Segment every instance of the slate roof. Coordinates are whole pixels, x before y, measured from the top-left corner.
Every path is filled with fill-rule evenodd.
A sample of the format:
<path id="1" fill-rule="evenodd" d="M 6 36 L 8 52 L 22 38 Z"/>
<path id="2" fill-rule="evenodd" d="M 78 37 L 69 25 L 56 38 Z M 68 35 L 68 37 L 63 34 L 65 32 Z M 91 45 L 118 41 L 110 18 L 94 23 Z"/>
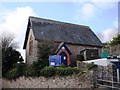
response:
<path id="1" fill-rule="evenodd" d="M 33 30 L 33 33 L 35 37 L 35 40 L 53 40 L 59 42 L 64 42 L 74 44 L 86 45 L 95 46 L 102 47 L 102 43 L 101 42 L 98 38 L 90 28 L 89 26 L 80 25 L 68 23 L 62 22 L 52 20 L 44 19 L 35 17 L 31 17 L 30 15 L 28 22 L 28 24 L 26 34 L 25 40 L 23 48 L 26 49 L 27 39 L 28 41 L 29 29 L 30 25 Z"/>

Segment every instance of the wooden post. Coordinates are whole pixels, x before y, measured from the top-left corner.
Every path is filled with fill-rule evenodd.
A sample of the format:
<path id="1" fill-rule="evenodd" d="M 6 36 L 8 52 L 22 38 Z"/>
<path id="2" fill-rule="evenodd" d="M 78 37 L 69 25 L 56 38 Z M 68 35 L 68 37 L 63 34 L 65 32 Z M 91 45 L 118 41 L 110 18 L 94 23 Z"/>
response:
<path id="1" fill-rule="evenodd" d="M 77 61 L 77 68 L 79 68 L 81 72 L 82 71 L 85 69 L 85 63 L 84 63 L 81 61 Z"/>
<path id="2" fill-rule="evenodd" d="M 78 60 L 77 63 L 77 68 L 79 68 L 80 64 Z"/>
<path id="3" fill-rule="evenodd" d="M 98 67 L 94 67 L 96 68 L 93 68 L 93 88 L 98 88 L 97 85 L 97 75 Z"/>

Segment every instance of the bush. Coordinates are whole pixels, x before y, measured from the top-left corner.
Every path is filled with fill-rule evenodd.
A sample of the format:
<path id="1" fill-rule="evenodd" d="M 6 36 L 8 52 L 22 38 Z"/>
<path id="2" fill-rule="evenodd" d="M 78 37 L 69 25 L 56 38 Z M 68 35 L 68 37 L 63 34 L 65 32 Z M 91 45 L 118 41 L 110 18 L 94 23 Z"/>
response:
<path id="1" fill-rule="evenodd" d="M 5 74 L 5 78 L 12 80 L 10 79 L 15 79 L 19 77 L 18 73 L 17 72 L 17 68 L 15 68 L 9 71 Z"/>
<path id="2" fill-rule="evenodd" d="M 56 70 L 56 74 L 60 76 L 62 76 L 64 73 L 64 68 L 62 67 L 57 67 Z"/>
<path id="3" fill-rule="evenodd" d="M 16 67 L 10 70 L 5 74 L 5 78 L 10 79 L 15 79 L 23 75 L 25 73 L 23 73 L 25 65 L 24 63 L 18 63 L 20 64 L 16 64 Z"/>
<path id="4" fill-rule="evenodd" d="M 36 70 L 35 71 L 35 67 L 34 69 L 32 65 L 26 65 L 24 69 L 24 76 L 27 77 L 35 77 L 39 76 Z"/>
<path id="5" fill-rule="evenodd" d="M 75 67 L 57 67 L 48 66 L 44 67 L 41 71 L 41 75 L 47 77 L 58 75 L 61 76 L 65 76 L 79 73 L 79 69 Z"/>
<path id="6" fill-rule="evenodd" d="M 33 68 L 37 70 L 38 68 L 40 70 L 46 66 L 44 63 L 47 63 L 41 60 L 36 60 L 38 61 L 34 61 L 32 65 Z M 48 61 L 49 63 L 49 60 Z"/>
<path id="7" fill-rule="evenodd" d="M 65 68 L 66 66 L 62 63 L 60 66 L 60 67 Z"/>
<path id="8" fill-rule="evenodd" d="M 51 66 L 47 67 L 49 66 L 44 67 L 41 71 L 41 75 L 46 77 L 55 76 L 56 74 L 56 68 Z"/>
<path id="9" fill-rule="evenodd" d="M 57 74 L 60 76 L 65 76 L 75 74 L 79 73 L 79 69 L 78 69 L 75 67 L 68 67 L 64 68 L 58 67 L 57 70 Z"/>
<path id="10" fill-rule="evenodd" d="M 25 67 L 25 63 L 18 63 L 17 66 L 17 72 L 18 76 L 21 76 L 25 73 L 23 72 Z"/>
<path id="11" fill-rule="evenodd" d="M 40 76 L 41 75 L 41 71 L 45 66 L 45 64 L 43 63 L 46 63 L 40 60 L 36 60 L 38 61 L 34 61 L 32 65 L 33 74 L 36 76 Z"/>
<path id="12" fill-rule="evenodd" d="M 49 57 L 54 51 L 55 53 L 55 47 L 57 47 L 55 43 L 52 41 L 48 41 L 44 40 L 40 42 L 39 42 L 37 46 L 38 56 L 37 57 L 37 61 L 33 63 L 35 64 L 32 64 L 36 67 L 40 67 L 38 68 L 41 69 L 45 67 L 45 66 L 49 66 Z"/>
<path id="13" fill-rule="evenodd" d="M 63 66 L 59 67 L 47 66 L 41 69 L 40 70 L 35 68 L 31 65 L 19 64 L 18 63 L 16 68 L 14 68 L 8 72 L 6 74 L 6 78 L 9 79 L 15 79 L 19 77 L 24 75 L 26 77 L 39 77 L 40 76 L 49 77 L 57 75 L 60 76 L 65 76 L 79 73 L 79 69 L 75 67 L 61 67 Z"/>
<path id="14" fill-rule="evenodd" d="M 77 67 L 73 67 L 73 70 L 75 74 L 79 73 L 80 71 Z"/>

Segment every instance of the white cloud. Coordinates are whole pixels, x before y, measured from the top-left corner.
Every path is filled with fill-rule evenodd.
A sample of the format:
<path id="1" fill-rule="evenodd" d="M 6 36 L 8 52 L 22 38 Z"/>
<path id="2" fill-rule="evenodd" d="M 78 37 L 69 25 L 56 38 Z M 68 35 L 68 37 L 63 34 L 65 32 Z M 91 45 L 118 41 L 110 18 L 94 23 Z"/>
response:
<path id="1" fill-rule="evenodd" d="M 96 33 L 98 37 L 99 37 L 102 42 L 107 42 L 111 41 L 113 37 L 115 37 L 118 33 L 118 25 L 117 20 L 114 22 L 113 23 L 114 27 L 109 28 L 104 30 L 101 31 L 103 32 Z"/>
<path id="2" fill-rule="evenodd" d="M 78 20 L 79 20 L 83 19 L 84 21 L 87 20 L 87 21 L 93 19 L 94 16 L 94 20 L 98 14 L 98 17 L 102 11 L 102 13 L 106 11 L 104 10 L 108 10 L 115 7 L 116 4 L 117 6 L 117 0 L 111 1 L 113 0 L 105 0 L 107 1 L 103 0 L 105 1 L 99 0 L 91 0 L 88 2 L 78 3 L 78 7 L 81 7 L 77 9 L 79 10 L 78 11 L 75 19 Z M 107 30 L 101 30 L 101 32 L 97 33 L 98 37 L 100 38 L 102 42 L 106 42 L 111 40 L 118 32 L 118 17 L 117 19 L 116 17 L 115 22 L 113 22 L 113 27 L 111 26 L 112 27 L 105 29 Z"/>
<path id="3" fill-rule="evenodd" d="M 89 4 L 84 4 L 84 5 L 81 10 L 81 12 L 85 18 L 89 18 L 93 16 L 94 14 L 94 10 L 95 12 L 94 6 L 92 4 L 88 3 Z"/>
<path id="4" fill-rule="evenodd" d="M 105 2 L 99 2 L 101 1 L 96 2 L 95 0 L 91 0 L 91 3 L 93 3 L 95 7 L 101 10 L 107 10 L 112 8 L 116 6 L 117 4 L 117 2 L 113 2 L 109 0 Z"/>
<path id="5" fill-rule="evenodd" d="M 109 28 L 111 29 L 106 29 L 106 30 L 102 32 L 103 36 L 103 42 L 109 41 L 112 40 L 112 39 L 118 32 L 116 28 Z"/>
<path id="6" fill-rule="evenodd" d="M 0 22 L 1 33 L 2 32 L 8 31 L 14 34 L 16 39 L 15 39 L 19 44 L 19 48 L 20 46 L 19 51 L 21 51 L 21 52 L 23 56 L 24 57 L 25 57 L 24 54 L 24 52 L 22 51 L 24 39 L 25 38 L 25 34 L 27 26 L 28 21 L 28 17 L 32 15 L 36 15 L 32 8 L 30 7 L 20 7 L 16 8 L 17 9 L 11 11 L 10 9 L 10 11 L 8 10 L 6 14 L 6 12 L 2 12 L 5 14 L 0 14 L 5 16 L 2 16 L 2 22 Z"/>
<path id="7" fill-rule="evenodd" d="M 103 42 L 108 42 L 112 40 L 112 38 L 116 36 L 118 32 L 119 31 L 115 28 L 111 28 L 107 29 L 101 32 L 97 33 L 96 33 L 99 39 Z"/>
<path id="8" fill-rule="evenodd" d="M 77 12 L 75 18 L 77 20 L 81 20 L 82 19 L 87 20 L 91 20 L 93 16 L 94 18 L 95 14 L 101 13 L 102 11 L 102 13 L 106 10 L 108 10 L 115 7 L 117 4 L 118 3 L 117 0 L 114 1 L 110 0 L 103 1 L 101 0 L 90 0 L 89 2 L 85 0 L 86 1 L 79 2 L 77 3 L 78 7 L 78 10 L 75 12 Z"/>
<path id="9" fill-rule="evenodd" d="M 85 5 L 84 3 L 82 7 L 79 11 L 78 9 L 77 17 L 74 19 L 78 19 L 76 20 L 83 18 L 84 20 L 88 20 L 92 18 L 93 17 L 95 12 L 95 8 L 93 4 L 91 3 L 85 3 Z"/>

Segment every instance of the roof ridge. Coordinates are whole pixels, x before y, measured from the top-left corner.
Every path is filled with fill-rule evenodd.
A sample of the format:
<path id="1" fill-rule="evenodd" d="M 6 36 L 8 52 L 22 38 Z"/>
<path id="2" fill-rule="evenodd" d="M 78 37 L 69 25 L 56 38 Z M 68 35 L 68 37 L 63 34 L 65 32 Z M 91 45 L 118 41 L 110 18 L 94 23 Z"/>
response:
<path id="1" fill-rule="evenodd" d="M 81 26 L 87 28 L 91 29 L 90 28 L 90 27 L 86 25 L 75 24 L 67 22 L 66 22 L 55 20 L 42 18 L 33 16 L 29 16 L 29 20 L 30 18 L 33 19 L 31 18 L 36 19 L 40 19 L 44 21 L 40 21 L 45 24 L 45 21 L 50 23 L 50 24 L 54 23 L 55 24 L 64 24 L 77 26 Z M 39 20 L 38 22 L 40 22 Z"/>

